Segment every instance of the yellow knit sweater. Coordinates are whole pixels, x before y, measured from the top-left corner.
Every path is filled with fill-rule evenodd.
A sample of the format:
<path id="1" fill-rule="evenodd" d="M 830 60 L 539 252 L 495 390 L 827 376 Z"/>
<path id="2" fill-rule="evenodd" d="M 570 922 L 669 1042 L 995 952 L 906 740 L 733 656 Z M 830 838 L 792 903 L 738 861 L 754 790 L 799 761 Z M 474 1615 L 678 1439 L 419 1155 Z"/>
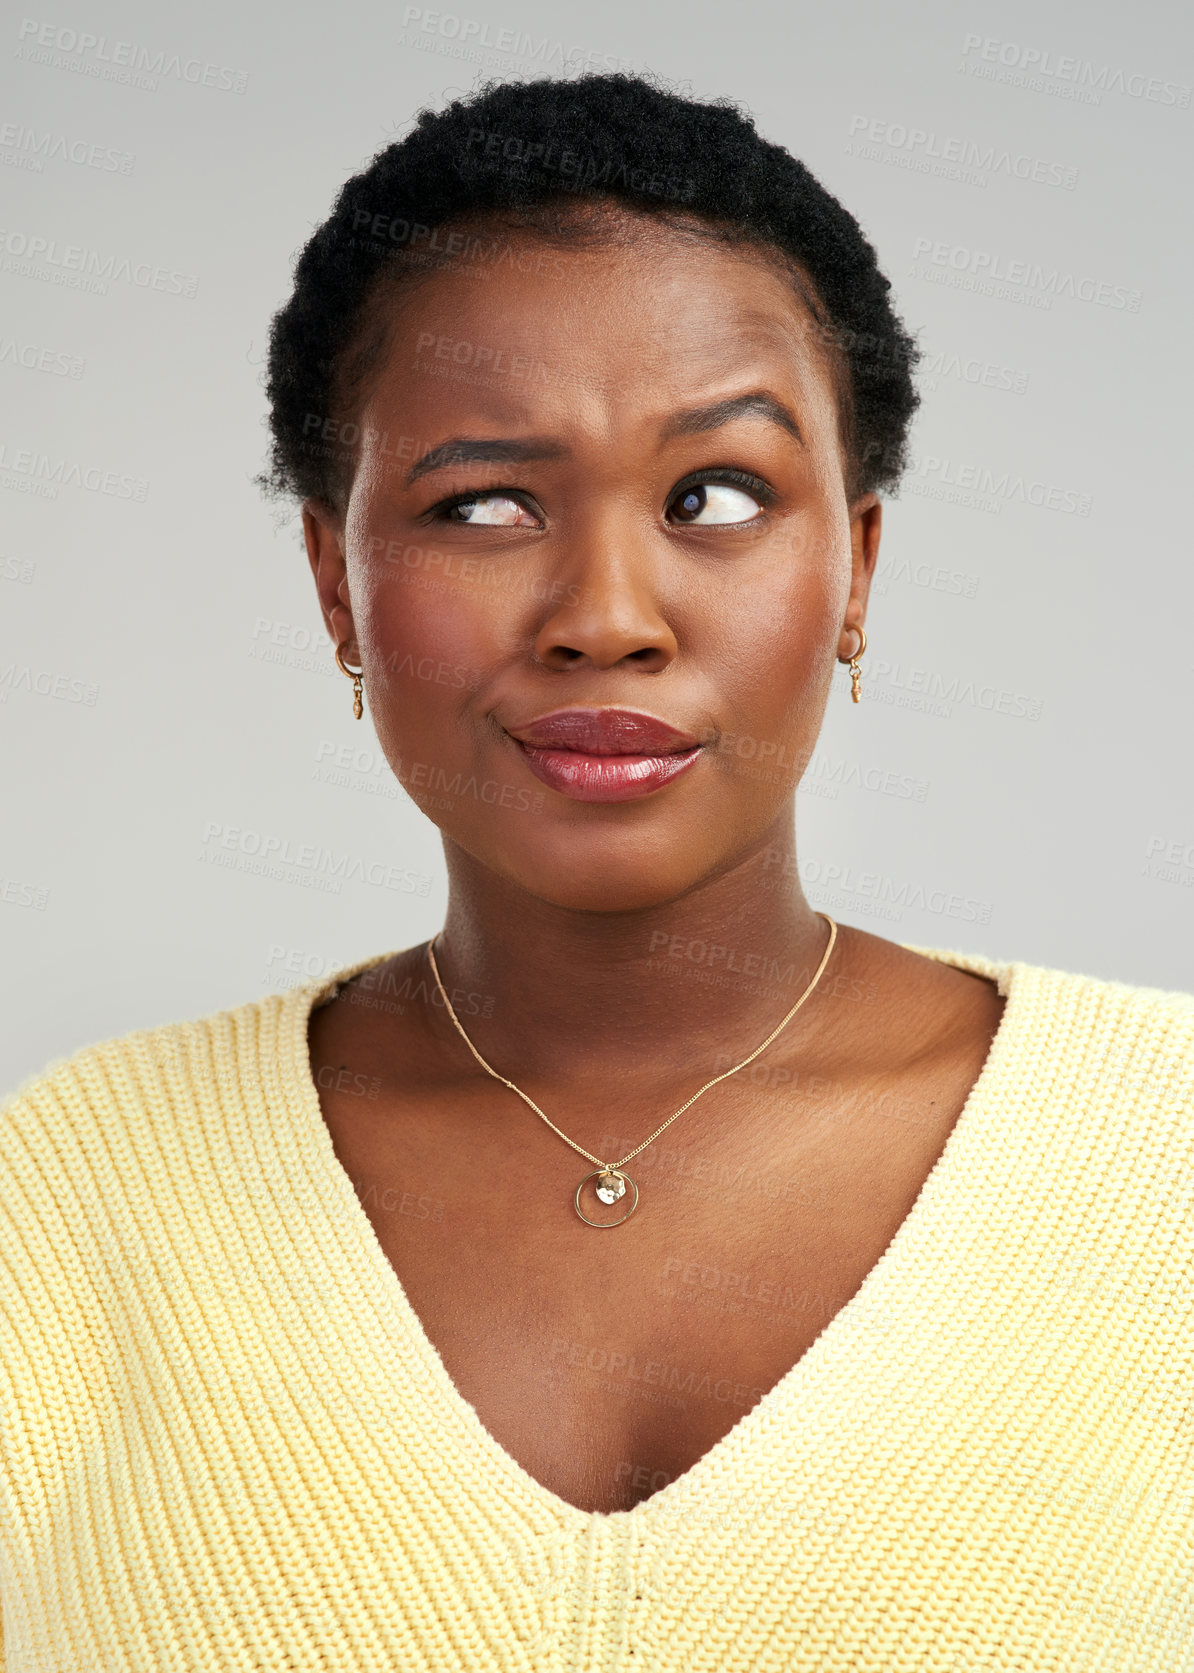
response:
<path id="1" fill-rule="evenodd" d="M 1194 997 L 928 948 L 918 951 L 997 979 L 1009 1003 L 980 1079 L 913 1209 L 875 1268 L 802 1359 L 689 1471 L 629 1511 L 585 1514 L 535 1482 L 482 1426 L 423 1331 L 332 1148 L 308 1065 L 305 1024 L 314 1001 L 346 972 L 189 1023 L 147 1030 L 85 1050 L 29 1082 L 0 1111 L 0 1603 L 7 1673 L 585 1673 L 772 1673 L 803 1670 L 1177 1673 L 1194 1661 Z"/>

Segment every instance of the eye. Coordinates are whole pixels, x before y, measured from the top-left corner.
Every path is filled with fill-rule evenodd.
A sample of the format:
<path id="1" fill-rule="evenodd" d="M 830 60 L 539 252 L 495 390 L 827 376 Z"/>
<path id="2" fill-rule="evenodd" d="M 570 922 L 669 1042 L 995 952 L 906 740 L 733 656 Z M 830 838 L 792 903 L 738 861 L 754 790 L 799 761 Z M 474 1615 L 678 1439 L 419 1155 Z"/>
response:
<path id="1" fill-rule="evenodd" d="M 509 494 L 495 493 L 475 494 L 452 501 L 441 509 L 445 520 L 476 526 L 480 525 L 501 527 L 538 526 L 538 521 L 524 505 Z"/>
<path id="2" fill-rule="evenodd" d="M 673 520 L 682 524 L 703 526 L 739 524 L 751 521 L 761 514 L 760 498 L 756 494 L 723 482 L 703 481 L 682 487 L 669 504 L 668 511 Z"/>

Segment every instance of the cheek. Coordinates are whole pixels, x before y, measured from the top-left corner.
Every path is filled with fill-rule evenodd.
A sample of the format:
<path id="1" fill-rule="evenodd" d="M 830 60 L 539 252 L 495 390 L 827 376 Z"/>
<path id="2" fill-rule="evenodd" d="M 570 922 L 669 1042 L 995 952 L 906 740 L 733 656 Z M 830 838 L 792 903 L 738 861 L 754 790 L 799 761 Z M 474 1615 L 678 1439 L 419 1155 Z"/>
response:
<path id="1" fill-rule="evenodd" d="M 419 759 L 439 765 L 466 764 L 483 745 L 476 698 L 509 654 L 510 607 L 499 587 L 494 566 L 440 550 L 429 542 L 392 545 L 352 582 L 354 616 L 365 669 L 370 714 L 389 761 Z"/>
<path id="2" fill-rule="evenodd" d="M 368 666 L 374 693 L 391 692 L 396 700 L 406 700 L 411 683 L 428 683 L 428 664 L 442 663 L 467 667 L 476 650 L 472 642 L 470 611 L 453 607 L 454 586 L 442 576 L 443 556 L 429 547 L 406 545 L 392 559 L 373 566 L 365 589 L 353 588 L 354 612 L 364 659 Z"/>
<path id="3" fill-rule="evenodd" d="M 784 709 L 803 692 L 811 692 L 831 669 L 850 586 L 849 530 L 819 525 L 787 531 L 764 564 L 753 566 L 747 584 L 729 588 L 718 627 L 722 660 L 735 685 L 772 708 Z"/>

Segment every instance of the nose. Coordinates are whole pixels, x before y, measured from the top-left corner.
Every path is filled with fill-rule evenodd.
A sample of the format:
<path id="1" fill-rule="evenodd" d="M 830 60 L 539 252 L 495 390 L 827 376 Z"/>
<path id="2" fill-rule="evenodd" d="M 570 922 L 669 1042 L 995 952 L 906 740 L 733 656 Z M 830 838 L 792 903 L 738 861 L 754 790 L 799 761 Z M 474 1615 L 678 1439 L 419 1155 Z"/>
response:
<path id="1" fill-rule="evenodd" d="M 538 662 L 557 672 L 584 666 L 608 670 L 622 663 L 645 672 L 661 672 L 676 656 L 678 647 L 675 635 L 661 609 L 649 562 L 628 550 L 625 542 L 606 539 L 592 554 L 572 553 L 572 561 L 556 577 L 551 590 L 552 608 L 536 634 L 533 648 Z"/>

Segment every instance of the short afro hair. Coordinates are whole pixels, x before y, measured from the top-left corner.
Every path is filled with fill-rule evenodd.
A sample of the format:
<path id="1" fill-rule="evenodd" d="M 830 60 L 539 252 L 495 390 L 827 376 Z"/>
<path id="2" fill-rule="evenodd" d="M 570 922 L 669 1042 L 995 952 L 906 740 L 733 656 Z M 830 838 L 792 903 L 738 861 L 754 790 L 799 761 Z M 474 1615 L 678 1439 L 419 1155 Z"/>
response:
<path id="1" fill-rule="evenodd" d="M 782 257 L 834 367 L 850 497 L 896 486 L 906 460 L 907 427 L 919 401 L 911 376 L 920 353 L 889 304 L 890 283 L 879 269 L 875 251 L 850 213 L 787 150 L 760 137 L 751 119 L 727 99 L 703 104 L 638 75 L 615 73 L 488 84 L 438 111 L 423 110 L 408 136 L 387 146 L 342 187 L 330 216 L 297 256 L 292 295 L 271 321 L 267 379 L 272 442 L 269 468 L 259 480 L 266 491 L 343 508 L 352 480 L 352 397 L 385 342 L 376 329 L 367 343 L 372 302 L 385 278 L 415 277 L 444 264 L 438 230 L 466 224 L 511 223 L 558 239 L 590 236 L 604 206 L 624 206 L 700 236 L 755 245 Z"/>

